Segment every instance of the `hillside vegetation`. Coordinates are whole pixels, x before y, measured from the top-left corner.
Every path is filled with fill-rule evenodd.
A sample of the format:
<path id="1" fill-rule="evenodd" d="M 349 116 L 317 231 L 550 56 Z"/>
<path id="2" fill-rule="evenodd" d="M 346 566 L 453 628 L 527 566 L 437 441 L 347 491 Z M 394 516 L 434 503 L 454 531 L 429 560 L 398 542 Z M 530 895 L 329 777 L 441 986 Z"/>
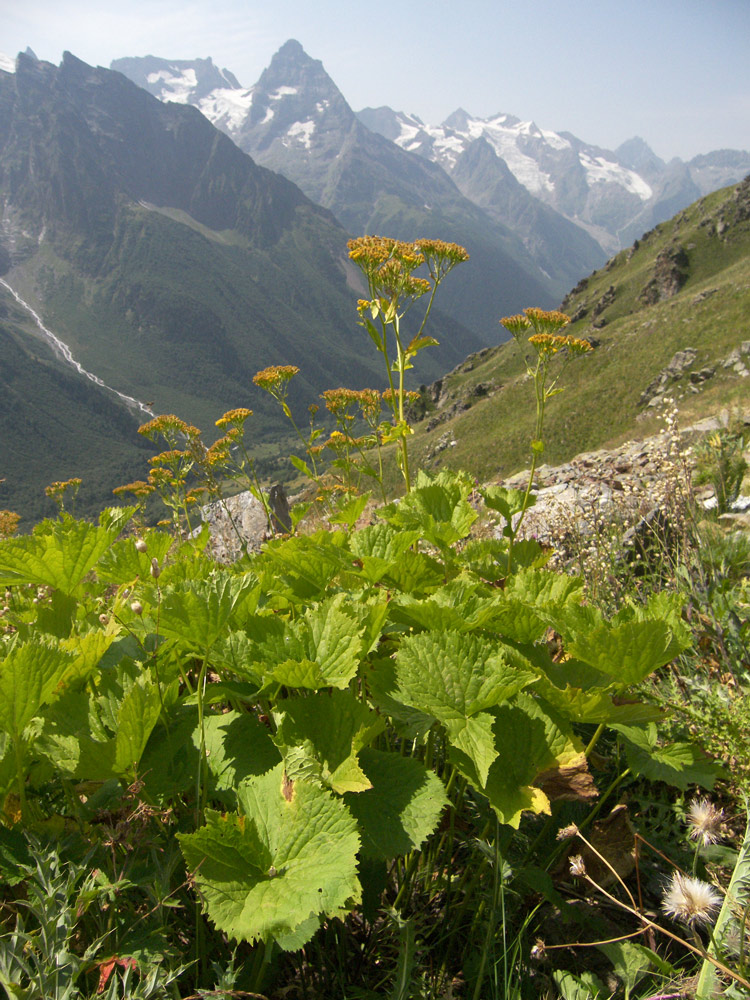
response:
<path id="1" fill-rule="evenodd" d="M 665 391 L 677 399 L 684 418 L 745 403 L 750 395 L 750 380 L 727 358 L 750 337 L 750 184 L 750 180 L 711 194 L 648 233 L 576 286 L 561 304 L 573 321 L 565 331 L 590 340 L 597 348 L 568 369 L 563 379 L 564 391 L 550 408 L 543 461 L 553 464 L 567 460 L 575 454 L 653 432 L 659 405 L 649 406 L 643 395 L 651 383 L 668 367 L 675 354 L 689 347 L 696 351 L 692 364 Z M 471 356 L 438 384 L 424 389 L 428 412 L 416 426 L 413 449 L 423 466 L 470 469 L 480 480 L 509 475 L 528 465 L 533 426 L 530 388 L 517 346 L 511 342 Z"/>

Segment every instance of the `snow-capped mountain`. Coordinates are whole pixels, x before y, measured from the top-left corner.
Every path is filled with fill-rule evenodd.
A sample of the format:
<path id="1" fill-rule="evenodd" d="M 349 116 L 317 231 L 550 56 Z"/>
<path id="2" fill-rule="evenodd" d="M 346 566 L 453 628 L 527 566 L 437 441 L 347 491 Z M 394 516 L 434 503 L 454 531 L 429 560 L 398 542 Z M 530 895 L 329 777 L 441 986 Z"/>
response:
<path id="1" fill-rule="evenodd" d="M 441 166 L 402 148 L 362 124 L 320 62 L 308 56 L 298 42 L 291 40 L 276 53 L 256 84 L 246 91 L 219 86 L 208 96 L 200 78 L 198 62 L 138 65 L 138 59 L 113 63 L 141 84 L 151 76 L 150 90 L 164 96 L 163 81 L 179 76 L 179 97 L 195 104 L 258 162 L 294 180 L 311 199 L 330 209 L 353 234 L 379 231 L 406 239 L 418 233 L 442 237 L 468 246 L 473 263 L 446 288 L 443 306 L 493 343 L 497 335 L 497 319 L 505 310 L 521 308 L 533 301 L 554 304 L 571 285 L 605 261 L 605 254 L 594 240 L 537 200 L 535 204 L 554 220 L 536 218 L 538 229 L 531 240 L 519 215 L 486 209 L 462 193 Z M 233 119 L 230 112 L 244 101 L 245 119 Z M 517 185 L 526 199 L 533 197 Z"/>
<path id="2" fill-rule="evenodd" d="M 466 169 L 462 170 L 463 184 L 458 180 L 459 166 L 472 144 L 483 139 L 526 190 L 592 234 L 608 252 L 614 252 L 705 193 L 740 180 L 750 169 L 750 153 L 723 150 L 694 158 L 687 164 L 677 158 L 665 165 L 640 137 L 626 141 L 614 152 L 585 143 L 568 132 L 555 132 L 508 114 L 498 114 L 485 119 L 474 117 L 460 108 L 438 126 L 426 124 L 417 117 L 384 107 L 359 111 L 361 121 L 407 150 L 440 164 L 466 194 Z"/>

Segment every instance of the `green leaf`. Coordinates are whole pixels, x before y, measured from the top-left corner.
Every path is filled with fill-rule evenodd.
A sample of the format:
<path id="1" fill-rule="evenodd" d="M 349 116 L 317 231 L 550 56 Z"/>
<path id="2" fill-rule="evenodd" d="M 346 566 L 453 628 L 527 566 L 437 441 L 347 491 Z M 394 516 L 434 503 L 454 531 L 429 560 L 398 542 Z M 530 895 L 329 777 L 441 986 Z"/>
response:
<path id="1" fill-rule="evenodd" d="M 254 575 L 249 574 L 241 576 L 222 571 L 215 571 L 205 578 L 188 581 L 169 590 L 163 595 L 159 619 L 160 631 L 165 637 L 178 639 L 201 652 L 209 650 L 229 627 L 234 611 L 255 587 L 257 581 Z"/>
<path id="2" fill-rule="evenodd" d="M 60 686 L 71 665 L 72 656 L 57 647 L 44 645 L 38 642 L 28 641 L 14 646 L 0 663 L 0 729 L 7 732 L 17 741 L 24 729 L 39 712 L 42 706 L 61 694 Z"/>
<path id="3" fill-rule="evenodd" d="M 385 523 L 380 522 L 353 533 L 350 540 L 351 553 L 362 563 L 362 574 L 370 581 L 376 583 L 391 569 L 419 537 L 419 531 L 398 531 Z"/>
<path id="4" fill-rule="evenodd" d="M 308 478 L 312 480 L 314 478 L 312 471 L 306 462 L 302 459 L 295 455 L 290 455 L 289 458 L 294 467 L 300 472 Z"/>
<path id="5" fill-rule="evenodd" d="M 359 823 L 362 833 L 363 853 L 366 857 L 388 859 L 406 854 L 418 848 L 435 829 L 448 800 L 443 783 L 417 759 L 368 748 L 360 754 L 360 762 L 372 786 L 370 790 L 346 796 L 346 802 Z"/>
<path id="6" fill-rule="evenodd" d="M 419 531 L 426 540 L 440 549 L 446 554 L 451 545 L 467 536 L 471 527 L 478 515 L 467 500 L 474 483 L 464 474 L 444 471 L 434 478 L 420 471 L 416 487 L 397 504 L 392 504 L 380 510 L 379 515 L 394 527 Z"/>
<path id="7" fill-rule="evenodd" d="M 676 742 L 659 747 L 657 725 L 651 723 L 643 728 L 616 724 L 612 727 L 623 735 L 627 762 L 633 772 L 654 781 L 663 781 L 684 791 L 692 784 L 698 784 L 707 789 L 712 789 L 716 780 L 723 775 L 722 768 L 713 762 L 695 744 Z"/>
<path id="8" fill-rule="evenodd" d="M 643 977 L 652 965 L 652 959 L 653 951 L 635 942 L 629 941 L 618 941 L 597 946 L 606 956 L 612 964 L 615 973 L 622 982 L 625 989 L 625 995 L 629 996 L 632 990 Z"/>
<path id="9" fill-rule="evenodd" d="M 497 486 L 489 486 L 479 490 L 487 508 L 500 512 L 506 521 L 510 522 L 515 515 L 523 512 L 524 506 L 525 491 Z M 535 504 L 537 498 L 530 493 L 526 505 L 527 509 Z"/>
<path id="10" fill-rule="evenodd" d="M 126 693 L 119 707 L 117 718 L 113 767 L 114 773 L 118 775 L 134 775 L 150 735 L 160 716 L 161 706 L 158 687 L 154 684 L 149 684 L 145 677 L 139 679 Z"/>
<path id="11" fill-rule="evenodd" d="M 254 564 L 254 568 L 269 569 L 264 580 L 269 593 L 281 594 L 293 603 L 306 602 L 321 597 L 334 577 L 343 570 L 350 568 L 351 555 L 346 547 L 347 539 L 346 533 L 341 531 L 321 531 L 310 535 L 296 536 L 286 539 L 275 539 L 268 542 L 261 557 Z"/>
<path id="12" fill-rule="evenodd" d="M 236 790 L 242 781 L 250 777 L 261 775 L 279 763 L 280 755 L 271 738 L 269 730 L 252 714 L 230 711 L 222 714 L 206 716 L 204 720 L 205 745 L 209 769 L 215 780 L 215 786 L 219 791 Z M 200 745 L 200 733 L 197 725 L 193 732 L 193 742 L 197 749 Z"/>
<path id="13" fill-rule="evenodd" d="M 348 528 L 352 528 L 362 514 L 372 494 L 368 492 L 356 497 L 348 502 L 340 506 L 329 518 L 330 523 L 335 524 L 341 524 Z"/>
<path id="14" fill-rule="evenodd" d="M 167 554 L 174 543 L 174 538 L 168 533 L 151 529 L 142 536 L 148 547 L 144 553 L 135 548 L 135 539 L 129 538 L 117 540 L 104 555 L 97 566 L 97 574 L 101 580 L 118 584 L 128 583 L 137 579 L 150 580 L 152 558 L 156 558 L 161 567 Z M 169 567 L 163 567 L 160 582 L 163 587 L 170 579 Z"/>
<path id="15" fill-rule="evenodd" d="M 273 739 L 282 754 L 288 776 L 294 780 L 298 778 L 331 788 L 338 793 L 364 791 L 372 786 L 357 762 L 357 754 L 383 730 L 386 722 L 348 691 L 335 691 L 330 693 L 319 693 L 306 698 L 283 699 L 277 703 L 275 715 L 277 731 Z"/>
<path id="16" fill-rule="evenodd" d="M 485 783 L 490 765 L 497 755 L 492 738 L 492 721 L 485 711 L 507 700 L 536 679 L 536 674 L 510 665 L 504 650 L 483 636 L 453 632 L 419 634 L 405 639 L 396 655 L 397 697 L 400 701 L 434 717 L 444 724 L 453 745 L 466 753 L 476 766 L 481 786 Z"/>
<path id="17" fill-rule="evenodd" d="M 495 758 L 484 781 L 472 758 L 457 749 L 451 749 L 449 756 L 464 776 L 479 790 L 484 792 L 501 822 L 517 828 L 523 811 L 550 813 L 549 799 L 543 790 L 533 783 L 547 772 L 557 773 L 562 767 L 574 768 L 583 761 L 582 748 L 563 721 L 538 701 L 521 692 L 513 704 L 505 704 L 492 709 Z"/>
<path id="18" fill-rule="evenodd" d="M 560 994 L 561 1000 L 597 1000 L 606 996 L 603 985 L 597 976 L 591 972 L 584 972 L 579 975 L 570 972 L 555 970 L 552 975 Z"/>
<path id="19" fill-rule="evenodd" d="M 66 516 L 57 522 L 46 521 L 36 527 L 34 535 L 0 541 L 0 585 L 28 583 L 47 585 L 69 594 L 73 593 L 84 578 L 103 555 L 119 532 L 120 527 L 117 523 L 111 528 L 96 526 Z"/>
<path id="20" fill-rule="evenodd" d="M 280 685 L 318 689 L 324 687 L 345 688 L 356 674 L 362 657 L 362 638 L 365 628 L 360 623 L 360 613 L 347 605 L 346 594 L 341 594 L 318 605 L 306 609 L 301 617 L 286 624 L 283 633 L 269 636 L 264 642 L 256 644 L 253 654 L 255 662 L 263 672 L 264 686 L 269 687 Z"/>
<path id="21" fill-rule="evenodd" d="M 282 764 L 263 775 L 246 781 L 239 790 L 241 814 L 220 815 L 208 810 L 206 825 L 193 834 L 178 834 L 183 854 L 205 901 L 209 916 L 218 929 L 238 940 L 256 941 L 283 940 L 307 921 L 306 933 L 312 936 L 316 925 L 310 917 L 337 915 L 360 899 L 356 857 L 360 844 L 355 821 L 342 801 L 327 791 L 302 782 L 285 780 Z"/>
<path id="22" fill-rule="evenodd" d="M 377 709 L 390 718 L 399 734 L 406 740 L 422 739 L 436 721 L 434 717 L 411 707 L 398 700 L 398 696 L 395 663 L 391 658 L 377 657 L 369 666 L 366 675 L 367 685 L 373 702 Z"/>

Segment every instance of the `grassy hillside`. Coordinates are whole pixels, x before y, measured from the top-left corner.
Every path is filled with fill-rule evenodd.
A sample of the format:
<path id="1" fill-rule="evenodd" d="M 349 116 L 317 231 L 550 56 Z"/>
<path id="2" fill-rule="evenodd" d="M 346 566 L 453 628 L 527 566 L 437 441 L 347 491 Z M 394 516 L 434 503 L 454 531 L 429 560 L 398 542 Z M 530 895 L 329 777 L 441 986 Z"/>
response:
<path id="1" fill-rule="evenodd" d="M 651 231 L 582 282 L 565 299 L 561 308 L 575 320 L 565 331 L 596 343 L 596 350 L 571 364 L 561 379 L 564 392 L 549 403 L 544 461 L 554 464 L 565 461 L 577 453 L 653 432 L 658 422 L 656 410 L 641 399 L 642 393 L 678 352 L 689 346 L 697 351 L 694 363 L 671 388 L 684 419 L 750 402 L 750 379 L 721 363 L 750 336 L 750 178 L 742 183 L 712 194 Z M 428 467 L 467 468 L 481 479 L 511 474 L 528 465 L 534 414 L 533 395 L 517 345 L 512 341 L 469 358 L 444 379 L 437 406 L 416 425 L 412 451 L 418 461 Z M 690 374 L 709 368 L 715 369 L 704 381 L 691 381 Z"/>

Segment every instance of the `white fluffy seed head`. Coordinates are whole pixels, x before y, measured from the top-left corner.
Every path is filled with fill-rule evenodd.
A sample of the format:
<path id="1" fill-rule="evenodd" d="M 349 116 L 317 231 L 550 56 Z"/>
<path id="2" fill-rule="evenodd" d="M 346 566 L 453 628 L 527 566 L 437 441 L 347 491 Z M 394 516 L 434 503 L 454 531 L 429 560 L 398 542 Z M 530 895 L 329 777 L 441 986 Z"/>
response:
<path id="1" fill-rule="evenodd" d="M 723 809 L 718 809 L 707 797 L 692 800 L 687 815 L 689 827 L 689 838 L 700 842 L 705 846 L 718 842 L 721 838 L 721 828 L 724 817 Z"/>
<path id="2" fill-rule="evenodd" d="M 665 889 L 662 908 L 670 917 L 692 926 L 698 924 L 709 924 L 722 901 L 722 897 L 713 886 L 698 879 L 685 876 L 675 871 Z"/>

